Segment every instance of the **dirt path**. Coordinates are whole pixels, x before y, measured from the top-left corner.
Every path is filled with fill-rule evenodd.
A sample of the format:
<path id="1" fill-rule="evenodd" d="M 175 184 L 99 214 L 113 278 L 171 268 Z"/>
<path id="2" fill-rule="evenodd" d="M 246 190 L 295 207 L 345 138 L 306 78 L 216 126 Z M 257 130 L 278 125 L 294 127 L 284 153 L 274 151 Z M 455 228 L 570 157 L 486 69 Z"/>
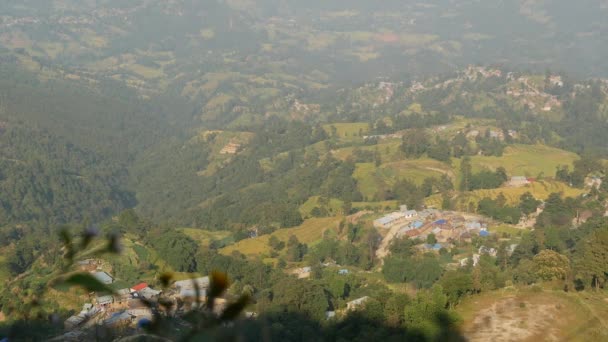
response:
<path id="1" fill-rule="evenodd" d="M 350 223 L 356 224 L 361 217 L 367 214 L 373 213 L 373 211 L 365 210 L 364 211 L 360 211 L 354 214 L 347 216 L 347 221 Z"/>
<path id="2" fill-rule="evenodd" d="M 402 227 L 408 223 L 413 221 L 413 219 L 402 224 L 396 225 L 391 227 L 387 235 L 385 236 L 376 252 L 376 256 L 383 264 L 383 259 L 388 255 L 389 251 L 390 244 L 397 234 Z"/>
<path id="3" fill-rule="evenodd" d="M 451 179 L 455 179 L 455 176 L 453 171 L 451 170 L 446 170 L 438 168 L 429 167 L 425 167 L 423 168 L 430 171 L 434 171 L 439 173 L 444 174 L 451 178 Z"/>

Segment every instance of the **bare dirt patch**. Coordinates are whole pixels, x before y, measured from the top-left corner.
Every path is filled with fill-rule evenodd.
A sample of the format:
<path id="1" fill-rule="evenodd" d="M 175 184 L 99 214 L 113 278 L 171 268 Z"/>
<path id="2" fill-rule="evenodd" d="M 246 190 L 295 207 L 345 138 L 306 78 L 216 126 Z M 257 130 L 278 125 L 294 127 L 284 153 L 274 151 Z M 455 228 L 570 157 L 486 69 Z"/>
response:
<path id="1" fill-rule="evenodd" d="M 465 331 L 465 336 L 471 341 L 530 341 L 534 340 L 551 341 L 558 341 L 558 326 L 556 324 L 560 309 L 559 305 L 553 304 L 548 304 L 532 303 L 528 301 L 523 301 L 514 297 L 507 297 L 496 302 L 489 307 L 481 310 L 477 313 L 471 324 Z"/>

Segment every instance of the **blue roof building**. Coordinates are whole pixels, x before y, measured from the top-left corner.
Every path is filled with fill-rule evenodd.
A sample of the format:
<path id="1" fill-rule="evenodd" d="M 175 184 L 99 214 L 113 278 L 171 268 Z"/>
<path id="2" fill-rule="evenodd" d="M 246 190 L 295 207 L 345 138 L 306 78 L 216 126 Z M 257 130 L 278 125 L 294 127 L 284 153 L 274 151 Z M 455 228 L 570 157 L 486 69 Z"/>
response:
<path id="1" fill-rule="evenodd" d="M 438 243 L 437 243 L 433 245 L 429 244 L 425 244 L 425 248 L 435 250 L 437 251 L 441 249 L 442 247 L 442 245 Z"/>
<path id="2" fill-rule="evenodd" d="M 436 221 L 433 223 L 439 225 L 443 225 L 447 224 L 447 220 L 443 219 L 441 219 Z"/>
<path id="3" fill-rule="evenodd" d="M 421 221 L 415 221 L 410 224 L 410 225 L 413 229 L 417 229 L 423 226 L 425 224 Z"/>
<path id="4" fill-rule="evenodd" d="M 479 236 L 483 237 L 487 237 L 491 234 L 486 230 L 482 230 L 479 232 Z"/>

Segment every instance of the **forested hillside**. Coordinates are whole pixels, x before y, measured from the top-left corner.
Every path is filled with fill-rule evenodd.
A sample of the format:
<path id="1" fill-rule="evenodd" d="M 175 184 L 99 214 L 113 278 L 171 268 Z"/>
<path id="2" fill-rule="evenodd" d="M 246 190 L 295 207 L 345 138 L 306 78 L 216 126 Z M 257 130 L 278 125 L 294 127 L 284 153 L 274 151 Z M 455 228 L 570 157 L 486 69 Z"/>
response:
<path id="1" fill-rule="evenodd" d="M 175 340 L 416 340 L 607 340 L 606 307 L 608 218 L 608 66 L 605 61 L 608 6 L 601 1 L 468 1 L 130 0 L 73 1 L 5 0 L 0 15 L 0 339 L 114 340 L 145 332 Z"/>

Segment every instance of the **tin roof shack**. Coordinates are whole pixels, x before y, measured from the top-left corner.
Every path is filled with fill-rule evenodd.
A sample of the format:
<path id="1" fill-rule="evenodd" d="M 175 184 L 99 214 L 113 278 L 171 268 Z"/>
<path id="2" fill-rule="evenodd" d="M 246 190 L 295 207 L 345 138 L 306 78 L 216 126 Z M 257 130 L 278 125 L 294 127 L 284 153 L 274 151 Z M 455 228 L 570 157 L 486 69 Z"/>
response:
<path id="1" fill-rule="evenodd" d="M 312 268 L 309 266 L 304 267 L 298 268 L 293 271 L 293 274 L 298 275 L 296 276 L 300 279 L 309 278 L 311 275 Z"/>
<path id="2" fill-rule="evenodd" d="M 84 260 L 81 260 L 77 262 L 77 264 L 81 271 L 91 272 L 95 272 L 102 264 L 103 263 L 99 260 L 95 259 L 88 259 Z"/>
<path id="3" fill-rule="evenodd" d="M 149 287 L 147 287 L 138 291 L 139 296 L 145 299 L 149 299 L 148 300 L 152 299 L 156 299 L 162 292 L 162 291 L 155 290 Z"/>
<path id="4" fill-rule="evenodd" d="M 72 330 L 76 328 L 88 320 L 92 317 L 96 316 L 100 311 L 99 307 L 94 307 L 92 304 L 88 303 L 83 305 L 83 309 L 78 315 L 74 315 L 68 318 L 64 323 L 64 328 L 67 330 Z"/>
<path id="5" fill-rule="evenodd" d="M 185 298 L 196 298 L 196 287 L 198 287 L 199 293 L 199 298 L 201 299 L 206 297 L 206 292 L 209 287 L 210 282 L 208 277 L 200 277 L 200 278 L 177 281 L 173 284 L 182 299 Z"/>
<path id="6" fill-rule="evenodd" d="M 493 257 L 496 257 L 497 253 L 497 250 L 494 248 L 489 248 L 485 246 L 480 246 L 478 250 L 478 253 L 481 255 L 486 254 Z"/>
<path id="7" fill-rule="evenodd" d="M 378 219 L 374 220 L 373 225 L 377 228 L 389 228 L 395 225 L 400 224 L 405 222 L 407 218 L 404 212 L 394 212 Z"/>
<path id="8" fill-rule="evenodd" d="M 509 186 L 514 187 L 521 187 L 530 184 L 530 181 L 524 176 L 512 176 L 508 183 Z"/>
<path id="9" fill-rule="evenodd" d="M 477 266 L 477 263 L 478 265 L 480 259 L 480 255 L 478 254 L 473 254 L 472 257 L 466 258 L 461 259 L 460 262 L 459 261 L 461 267 L 466 267 L 472 259 L 473 265 L 473 266 Z"/>
<path id="10" fill-rule="evenodd" d="M 114 295 L 114 302 L 119 303 L 124 303 L 128 302 L 128 300 L 132 298 L 130 289 L 126 288 L 125 289 L 121 289 L 117 291 Z"/>
<path id="11" fill-rule="evenodd" d="M 98 295 L 96 298 L 97 305 L 102 306 L 106 306 L 110 305 L 114 303 L 114 297 L 111 295 Z"/>
<path id="12" fill-rule="evenodd" d="M 92 274 L 97 280 L 106 285 L 109 285 L 113 283 L 114 282 L 114 278 L 110 275 L 107 273 L 103 271 L 93 272 Z"/>
<path id="13" fill-rule="evenodd" d="M 354 310 L 356 309 L 365 303 L 369 298 L 368 296 L 364 296 L 364 297 L 359 298 L 349 302 L 347 302 L 347 310 Z"/>
<path id="14" fill-rule="evenodd" d="M 142 307 L 140 308 L 128 309 L 126 312 L 130 315 L 137 321 L 141 319 L 147 319 L 152 320 L 153 316 L 151 309 L 147 307 Z"/>
<path id="15" fill-rule="evenodd" d="M 130 315 L 127 311 L 121 311 L 123 312 L 118 312 L 114 313 L 111 317 L 103 321 L 103 325 L 109 327 L 122 327 L 130 325 L 133 321 L 134 316 Z"/>

